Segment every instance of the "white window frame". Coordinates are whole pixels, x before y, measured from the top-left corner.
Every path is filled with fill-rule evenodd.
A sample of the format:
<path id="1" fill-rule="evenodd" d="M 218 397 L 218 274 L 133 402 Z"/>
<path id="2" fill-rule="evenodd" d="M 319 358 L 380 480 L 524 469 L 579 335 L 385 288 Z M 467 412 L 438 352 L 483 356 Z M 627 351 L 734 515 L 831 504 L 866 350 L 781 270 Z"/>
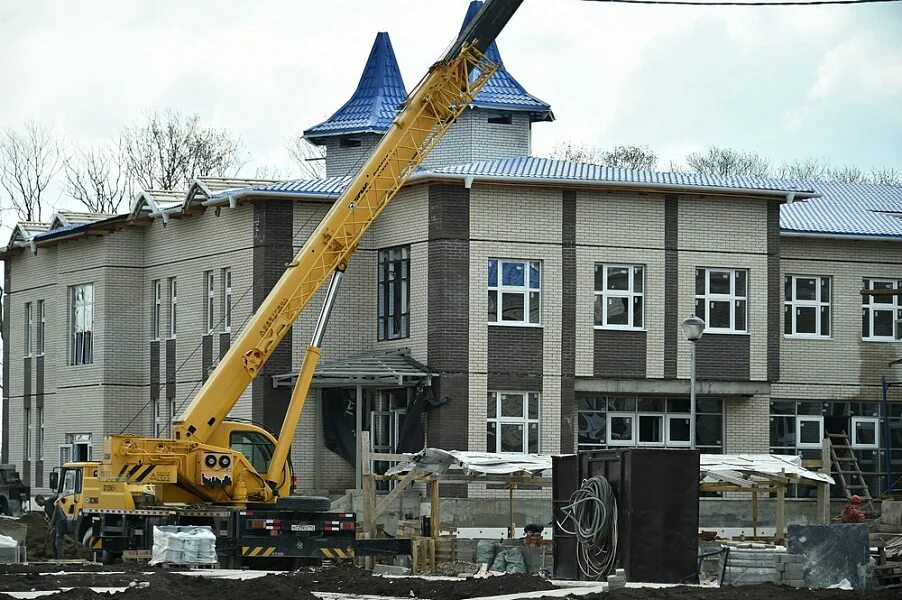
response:
<path id="1" fill-rule="evenodd" d="M 667 416 L 666 413 L 652 412 L 636 412 L 635 437 L 636 437 L 635 444 L 639 447 L 665 447 L 666 443 L 667 430 L 665 421 Z M 641 428 L 639 422 L 643 417 L 648 418 L 657 418 L 660 422 L 661 442 L 645 442 L 640 440 Z"/>
<path id="2" fill-rule="evenodd" d="M 228 267 L 221 270 L 221 275 L 223 290 L 223 299 L 222 314 L 223 332 L 231 332 L 232 318 L 232 269 Z"/>
<path id="3" fill-rule="evenodd" d="M 880 435 L 880 421 L 878 417 L 871 417 L 853 416 L 851 419 L 851 432 L 850 441 L 853 448 L 858 449 L 879 449 Z M 857 437 L 857 423 L 868 423 L 874 425 L 875 435 L 875 442 L 871 444 L 859 443 Z"/>
<path id="4" fill-rule="evenodd" d="M 175 339 L 177 331 L 178 311 L 178 282 L 176 277 L 171 277 L 168 279 L 169 285 L 170 302 L 169 311 L 169 333 L 170 339 Z"/>
<path id="5" fill-rule="evenodd" d="M 665 434 L 666 447 L 689 447 L 691 444 L 691 439 L 681 440 L 673 440 L 671 434 L 671 419 L 684 419 L 690 421 L 690 439 L 691 437 L 691 426 L 692 428 L 691 415 L 688 413 L 666 413 Z"/>
<path id="6" fill-rule="evenodd" d="M 791 307 L 791 313 L 790 334 L 784 333 L 784 337 L 806 339 L 831 339 L 831 332 L 823 334 L 821 317 L 824 309 L 830 311 L 829 318 L 829 328 L 832 333 L 832 317 L 831 298 L 823 299 L 822 295 L 823 283 L 826 279 L 830 296 L 832 297 L 832 291 L 833 287 L 832 278 L 828 276 L 812 275 L 786 275 L 785 279 L 790 280 L 790 287 L 792 298 L 784 298 L 784 307 Z M 797 317 L 799 308 L 814 308 L 816 313 L 816 333 L 797 333 Z M 811 279 L 815 280 L 816 295 L 815 300 L 798 300 L 797 281 Z"/>
<path id="7" fill-rule="evenodd" d="M 862 311 L 868 311 L 869 336 L 865 336 L 862 331 L 862 341 L 873 341 L 890 342 L 899 341 L 900 337 L 900 326 L 896 322 L 902 315 L 899 296 L 890 296 L 891 303 L 879 303 L 873 301 L 878 297 L 867 295 L 862 297 Z M 874 335 L 874 317 L 875 311 L 888 311 L 892 313 L 893 317 L 893 334 L 889 336 L 880 336 Z M 874 283 L 891 283 L 893 291 L 902 288 L 902 280 L 886 278 L 869 278 L 863 280 L 865 289 L 873 289 Z"/>
<path id="8" fill-rule="evenodd" d="M 46 327 L 46 313 L 45 300 L 42 299 L 37 301 L 37 321 L 36 344 L 36 354 L 39 356 L 44 355 L 45 351 Z"/>
<path id="9" fill-rule="evenodd" d="M 76 365 L 93 364 L 94 320 L 94 303 L 95 291 L 93 283 L 85 283 L 69 287 L 70 335 L 70 356 L 69 365 Z M 90 344 L 85 343 L 85 332 L 90 334 Z M 81 348 L 79 348 L 78 333 L 82 334 Z M 79 312 L 83 315 L 79 319 Z M 90 300 L 86 299 L 90 294 Z M 79 330 L 80 326 L 84 329 Z M 86 354 L 90 355 L 87 359 Z"/>
<path id="10" fill-rule="evenodd" d="M 491 390 L 487 393 L 495 395 L 495 416 L 487 415 L 487 423 L 495 423 L 495 439 L 496 443 L 495 452 L 500 453 L 513 453 L 508 451 L 502 452 L 501 448 L 502 438 L 501 433 L 502 425 L 506 424 L 523 425 L 523 442 L 522 453 L 529 453 L 529 443 L 530 425 L 535 424 L 537 438 L 536 443 L 537 453 L 541 453 L 541 433 L 542 429 L 541 422 L 541 393 L 532 391 Z M 522 395 L 522 416 L 502 416 L 502 404 L 501 399 L 503 395 Z M 529 418 L 529 397 L 532 393 L 536 396 L 537 418 Z"/>
<path id="11" fill-rule="evenodd" d="M 23 454 L 24 461 L 30 461 L 32 457 L 32 450 L 31 446 L 33 429 L 32 427 L 31 412 L 31 408 L 23 408 L 24 427 Z"/>
<path id="12" fill-rule="evenodd" d="M 702 299 L 706 302 L 704 319 L 707 325 L 704 333 L 723 334 L 747 334 L 749 330 L 749 303 L 750 273 L 748 269 L 732 268 L 696 267 L 696 274 L 700 270 L 705 272 L 705 293 L 701 295 L 695 294 L 696 301 Z M 729 302 L 730 308 L 730 326 L 726 328 L 722 327 L 713 327 L 710 323 L 711 306 L 712 302 Z M 730 294 L 713 293 L 710 291 L 711 273 L 730 273 Z M 737 312 L 735 303 L 740 300 L 745 302 L 745 329 L 736 329 L 736 320 Z M 737 273 L 744 273 L 746 285 L 745 295 L 736 295 L 736 277 Z"/>
<path id="13" fill-rule="evenodd" d="M 801 449 L 817 449 L 822 448 L 824 436 L 824 420 L 823 416 L 815 415 L 796 415 L 796 419 L 795 423 L 796 427 L 796 448 Z M 815 443 L 802 442 L 801 429 L 801 425 L 803 421 L 815 421 L 819 423 L 819 429 L 820 433 L 818 441 Z"/>
<path id="14" fill-rule="evenodd" d="M 638 446 L 637 436 L 638 426 L 638 413 L 634 412 L 608 412 L 606 426 L 606 442 L 608 446 Z M 614 439 L 611 437 L 612 429 L 611 424 L 613 418 L 620 418 L 618 417 L 631 418 L 631 436 L 629 440 Z"/>
<path id="15" fill-rule="evenodd" d="M 215 294 L 216 292 L 214 271 L 210 270 L 205 272 L 204 277 L 206 296 L 205 314 L 206 322 L 206 330 L 208 335 L 213 334 L 215 327 Z"/>
<path id="16" fill-rule="evenodd" d="M 26 302 L 24 306 L 25 311 L 24 357 L 30 357 L 33 353 L 33 328 L 34 324 L 33 319 L 33 302 Z"/>
<path id="17" fill-rule="evenodd" d="M 644 300 L 645 278 L 645 265 L 631 264 L 597 263 L 595 266 L 596 270 L 602 268 L 602 290 L 596 288 L 594 292 L 596 301 L 600 298 L 602 309 L 602 323 L 594 323 L 595 329 L 629 330 L 645 330 L 645 304 Z M 626 298 L 628 307 L 627 314 L 629 323 L 625 325 L 608 323 L 608 298 Z M 628 270 L 628 290 L 608 290 L 608 279 L 609 269 L 619 269 Z M 641 325 L 636 325 L 634 317 L 634 305 L 637 298 L 641 300 Z M 640 270 L 641 290 L 635 291 L 636 270 Z"/>
<path id="18" fill-rule="evenodd" d="M 67 443 L 63 444 L 58 444 L 58 456 L 59 462 L 58 466 L 63 467 L 67 463 L 72 462 L 72 455 L 73 449 L 71 443 Z"/>
<path id="19" fill-rule="evenodd" d="M 174 434 L 174 423 L 177 417 L 177 408 L 175 400 L 170 400 L 170 408 L 169 431 L 169 437 L 172 437 Z"/>
<path id="20" fill-rule="evenodd" d="M 159 340 L 161 333 L 162 309 L 162 282 L 159 278 L 152 281 L 152 295 L 153 299 L 152 318 L 152 323 L 151 340 Z"/>
<path id="21" fill-rule="evenodd" d="M 542 327 L 542 281 L 544 277 L 541 260 L 503 258 L 489 258 L 487 264 L 493 261 L 497 262 L 496 277 L 496 286 L 488 285 L 488 292 L 496 292 L 496 320 L 487 322 L 491 325 L 534 327 Z M 504 294 L 516 294 L 524 297 L 523 305 L 524 307 L 523 320 L 518 321 L 510 320 L 503 320 L 503 298 Z M 523 286 L 503 285 L 503 264 L 522 264 L 524 271 L 524 282 Z M 538 322 L 530 322 L 531 308 L 531 294 L 538 294 Z M 537 268 L 539 275 L 539 287 L 531 287 L 531 268 L 534 264 Z"/>
<path id="22" fill-rule="evenodd" d="M 37 417 L 39 425 L 38 438 L 38 445 L 37 452 L 38 460 L 43 461 L 44 459 L 45 433 L 44 407 L 40 406 L 37 409 Z"/>

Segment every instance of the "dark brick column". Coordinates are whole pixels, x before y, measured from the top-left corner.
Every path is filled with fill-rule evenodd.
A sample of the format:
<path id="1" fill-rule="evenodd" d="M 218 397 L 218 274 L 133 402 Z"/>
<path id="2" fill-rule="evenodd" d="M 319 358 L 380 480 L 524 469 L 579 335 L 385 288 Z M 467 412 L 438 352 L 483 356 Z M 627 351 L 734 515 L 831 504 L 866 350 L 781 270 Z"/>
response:
<path id="1" fill-rule="evenodd" d="M 781 296 L 782 284 L 780 274 L 780 203 L 772 202 L 768 204 L 767 229 L 768 308 L 767 317 L 768 358 L 767 363 L 767 380 L 773 382 L 778 381 L 780 374 L 780 313 L 782 309 Z"/>
<path id="2" fill-rule="evenodd" d="M 253 263 L 253 310 L 256 311 L 285 270 L 285 266 L 293 257 L 293 200 L 265 200 L 253 204 L 254 234 Z M 273 388 L 272 375 L 286 373 L 292 370 L 292 331 L 290 329 L 252 383 L 252 419 L 274 432 L 279 432 L 291 395 L 291 388 Z"/>
<path id="3" fill-rule="evenodd" d="M 562 269 L 561 348 L 561 420 L 560 453 L 574 453 L 577 424 L 577 410 L 575 396 L 575 360 L 576 304 L 576 193 L 566 189 L 562 194 Z"/>
<path id="4" fill-rule="evenodd" d="M 428 297 L 429 313 L 427 338 L 428 348 L 427 360 L 431 369 L 438 374 L 437 393 L 439 397 L 448 398 L 448 403 L 429 413 L 427 420 L 428 446 L 452 450 L 468 450 L 469 393 L 469 190 L 462 186 L 446 185 L 431 185 L 428 192 L 429 211 L 428 250 Z"/>
<path id="5" fill-rule="evenodd" d="M 678 279 L 678 226 L 679 204 L 678 196 L 668 194 L 665 198 L 665 263 L 664 286 L 664 379 L 675 379 L 677 375 L 677 363 L 678 343 L 680 332 L 680 317 L 678 313 L 679 296 Z"/>

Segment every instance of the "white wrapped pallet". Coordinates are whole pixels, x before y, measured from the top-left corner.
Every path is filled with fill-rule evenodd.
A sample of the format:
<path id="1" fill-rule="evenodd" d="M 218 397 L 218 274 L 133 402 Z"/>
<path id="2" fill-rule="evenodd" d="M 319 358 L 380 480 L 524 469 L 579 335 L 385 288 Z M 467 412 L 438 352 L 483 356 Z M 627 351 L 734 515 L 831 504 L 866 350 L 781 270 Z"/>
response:
<path id="1" fill-rule="evenodd" d="M 153 531 L 153 545 L 150 564 L 169 563 L 189 565 L 204 565 L 215 564 L 217 560 L 215 547 L 216 543 L 216 537 L 209 526 L 154 526 Z"/>

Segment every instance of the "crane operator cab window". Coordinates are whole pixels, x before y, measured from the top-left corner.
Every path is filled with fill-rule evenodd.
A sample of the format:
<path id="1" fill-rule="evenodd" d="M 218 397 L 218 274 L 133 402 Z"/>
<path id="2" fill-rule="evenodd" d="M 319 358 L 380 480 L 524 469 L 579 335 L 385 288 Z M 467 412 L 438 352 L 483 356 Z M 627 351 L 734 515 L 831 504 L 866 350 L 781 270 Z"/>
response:
<path id="1" fill-rule="evenodd" d="M 81 491 L 81 469 L 73 469 L 64 469 L 62 473 L 61 482 L 58 492 L 60 496 L 68 496 L 76 494 Z"/>
<path id="2" fill-rule="evenodd" d="M 231 449 L 242 453 L 258 473 L 265 474 L 267 471 L 274 452 L 274 444 L 267 438 L 258 432 L 239 431 L 231 432 L 230 439 L 230 445 Z"/>

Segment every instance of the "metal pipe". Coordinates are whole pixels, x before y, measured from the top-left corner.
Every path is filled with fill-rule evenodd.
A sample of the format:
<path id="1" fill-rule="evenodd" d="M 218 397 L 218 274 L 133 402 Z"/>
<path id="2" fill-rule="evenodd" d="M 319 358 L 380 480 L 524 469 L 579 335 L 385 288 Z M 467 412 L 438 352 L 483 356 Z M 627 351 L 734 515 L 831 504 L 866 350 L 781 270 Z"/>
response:
<path id="1" fill-rule="evenodd" d="M 696 340 L 690 340 L 689 361 L 689 447 L 695 450 L 695 348 Z"/>
<path id="2" fill-rule="evenodd" d="M 334 270 L 323 306 L 312 337 L 311 345 L 317 348 L 321 346 L 323 336 L 331 314 L 337 294 L 344 272 L 340 270 Z"/>

